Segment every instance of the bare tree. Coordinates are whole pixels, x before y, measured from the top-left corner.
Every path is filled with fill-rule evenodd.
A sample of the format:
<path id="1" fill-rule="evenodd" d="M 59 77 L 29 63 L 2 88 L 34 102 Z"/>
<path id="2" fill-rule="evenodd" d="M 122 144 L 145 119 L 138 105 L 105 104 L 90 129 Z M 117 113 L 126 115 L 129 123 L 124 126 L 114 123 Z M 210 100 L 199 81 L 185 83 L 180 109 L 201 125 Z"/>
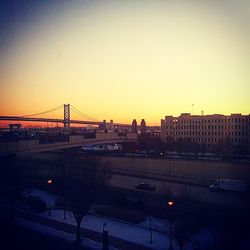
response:
<path id="1" fill-rule="evenodd" d="M 80 242 L 80 227 L 83 217 L 86 215 L 93 204 L 98 198 L 105 195 L 107 181 L 110 177 L 110 175 L 106 173 L 104 165 L 94 156 L 84 156 L 84 158 L 79 155 L 67 155 L 68 159 L 67 164 L 68 170 L 67 177 L 64 178 L 64 193 L 68 211 L 69 209 L 73 214 L 77 224 L 76 228 L 76 232 L 77 242 Z"/>
<path id="2" fill-rule="evenodd" d="M 93 201 L 92 200 L 91 194 L 92 194 L 91 188 L 89 185 L 78 180 L 73 181 L 69 179 L 67 184 L 69 185 L 67 188 L 66 197 L 68 208 L 73 214 L 76 221 L 76 236 L 77 242 L 80 242 L 80 226 L 83 218 L 88 212 L 91 206 Z"/>

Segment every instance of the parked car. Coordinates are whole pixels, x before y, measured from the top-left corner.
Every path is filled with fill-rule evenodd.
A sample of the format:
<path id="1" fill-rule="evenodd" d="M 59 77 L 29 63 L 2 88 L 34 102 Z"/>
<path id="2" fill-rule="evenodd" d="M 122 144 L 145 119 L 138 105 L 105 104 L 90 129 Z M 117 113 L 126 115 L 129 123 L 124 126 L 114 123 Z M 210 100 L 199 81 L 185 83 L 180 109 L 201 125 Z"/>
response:
<path id="1" fill-rule="evenodd" d="M 155 190 L 155 186 L 153 185 L 151 185 L 147 183 L 140 183 L 135 185 L 135 189 L 143 190 L 150 191 L 154 191 Z"/>

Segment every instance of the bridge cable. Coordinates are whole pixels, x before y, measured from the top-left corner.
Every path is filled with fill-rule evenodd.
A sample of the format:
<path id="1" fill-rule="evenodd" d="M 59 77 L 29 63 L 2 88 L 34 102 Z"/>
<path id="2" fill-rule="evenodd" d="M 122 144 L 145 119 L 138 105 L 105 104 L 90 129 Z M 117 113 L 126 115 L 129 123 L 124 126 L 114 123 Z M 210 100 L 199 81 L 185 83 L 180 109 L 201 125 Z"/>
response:
<path id="1" fill-rule="evenodd" d="M 85 114 L 78 109 L 72 105 L 71 104 L 71 108 L 75 109 L 73 110 L 75 111 L 82 115 L 83 116 L 90 118 L 89 119 L 98 121 L 98 120 L 90 116 Z"/>
<path id="2" fill-rule="evenodd" d="M 49 113 L 60 109 L 63 108 L 63 105 L 61 105 L 59 106 L 54 108 L 43 112 L 33 114 L 20 116 L 21 117 L 38 116 L 36 115 L 39 115 Z"/>
<path id="3" fill-rule="evenodd" d="M 79 112 L 73 109 L 70 110 L 72 111 L 79 115 L 85 119 L 92 121 L 95 121 L 93 119 L 89 119 L 91 118 L 87 116 L 82 114 Z"/>
<path id="4" fill-rule="evenodd" d="M 98 120 L 90 116 L 83 113 L 75 107 L 71 105 L 70 108 L 71 106 L 72 111 L 76 112 L 77 113 L 85 118 L 90 119 L 88 120 L 98 121 Z"/>

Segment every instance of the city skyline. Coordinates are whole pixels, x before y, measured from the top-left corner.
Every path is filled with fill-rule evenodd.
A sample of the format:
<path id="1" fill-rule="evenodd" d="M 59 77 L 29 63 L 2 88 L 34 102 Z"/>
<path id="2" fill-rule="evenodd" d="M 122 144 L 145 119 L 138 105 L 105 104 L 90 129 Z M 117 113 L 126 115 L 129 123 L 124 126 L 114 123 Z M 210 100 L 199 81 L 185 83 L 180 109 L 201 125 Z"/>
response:
<path id="1" fill-rule="evenodd" d="M 250 116 L 250 112 L 249 114 L 236 113 L 232 113 L 227 115 L 223 114 L 204 114 L 204 111 L 201 112 L 201 114 L 197 114 L 184 112 L 180 113 L 177 117 L 171 114 L 167 114 L 163 117 L 161 119 L 159 123 L 155 122 L 151 123 L 147 123 L 143 118 L 138 119 L 134 119 L 130 122 L 124 123 L 110 119 L 97 120 L 91 117 L 83 117 L 84 115 L 79 109 L 78 117 L 77 119 L 73 118 L 72 120 L 72 113 L 74 118 L 76 114 L 74 108 L 72 112 L 70 110 L 70 120 L 85 121 L 90 121 L 89 125 L 85 125 L 81 124 L 73 123 L 69 126 L 75 127 L 88 126 L 97 126 L 90 123 L 92 122 L 96 122 L 103 123 L 101 122 L 119 124 L 125 124 L 133 127 L 133 122 L 141 122 L 146 123 L 145 125 L 149 127 L 162 127 L 162 121 L 167 118 L 170 118 L 176 121 L 180 118 L 188 116 L 194 118 L 209 118 L 218 117 L 222 118 L 239 117 L 245 117 Z M 49 128 L 62 127 L 65 125 L 61 122 L 51 121 L 32 121 L 24 120 L 20 119 L 15 122 L 15 118 L 21 117 L 22 118 L 50 119 L 54 119 L 63 120 L 62 113 L 60 118 L 55 118 L 51 113 L 45 110 L 46 115 L 41 115 L 40 113 L 31 115 L 19 116 L 12 116 L 15 117 L 13 120 L 7 118 L 0 121 L 0 128 L 4 128 L 9 127 L 9 124 L 13 122 L 19 124 L 24 128 L 31 128 L 40 127 Z M 51 114 L 49 115 L 47 113 Z"/>
<path id="2" fill-rule="evenodd" d="M 109 119 L 130 124 L 135 117 L 139 121 L 144 118 L 149 125 L 159 125 L 162 118 L 168 114 L 175 116 L 185 112 L 196 114 L 213 114 L 250 113 L 249 86 L 249 67 L 250 63 L 249 38 L 249 6 L 240 1 L 235 6 L 231 3 L 196 3 L 192 0 L 188 4 L 181 1 L 174 2 L 154 1 L 84 1 L 80 2 L 56 1 L 15 1 L 11 4 L 3 1 L 2 6 L 5 13 L 1 18 L 0 73 L 1 115 L 26 115 L 49 109 L 62 103 L 72 103 L 85 113 L 99 120 Z M 62 118 L 63 113 L 55 113 L 55 118 Z"/>

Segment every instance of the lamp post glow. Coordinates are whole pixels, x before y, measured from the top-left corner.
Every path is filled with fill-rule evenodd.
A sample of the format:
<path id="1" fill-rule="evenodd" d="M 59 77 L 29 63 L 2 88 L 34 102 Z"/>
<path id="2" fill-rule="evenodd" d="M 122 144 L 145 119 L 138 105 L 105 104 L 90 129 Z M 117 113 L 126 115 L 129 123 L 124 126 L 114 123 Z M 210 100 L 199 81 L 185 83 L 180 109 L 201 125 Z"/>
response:
<path id="1" fill-rule="evenodd" d="M 49 184 L 49 206 L 48 215 L 51 216 L 51 212 L 50 199 L 50 194 L 51 190 L 50 189 L 51 189 L 52 179 L 48 179 L 47 182 L 48 186 Z"/>
<path id="2" fill-rule="evenodd" d="M 169 246 L 169 250 L 172 250 L 173 249 L 172 244 L 172 219 L 171 217 L 170 220 L 170 224 L 169 231 L 170 239 Z M 174 201 L 171 200 L 167 202 L 169 208 L 172 210 L 174 205 Z M 172 218 L 172 213 L 171 212 L 171 216 Z"/>
<path id="3" fill-rule="evenodd" d="M 170 207 L 174 205 L 174 202 L 172 201 L 168 201 L 168 206 Z"/>

